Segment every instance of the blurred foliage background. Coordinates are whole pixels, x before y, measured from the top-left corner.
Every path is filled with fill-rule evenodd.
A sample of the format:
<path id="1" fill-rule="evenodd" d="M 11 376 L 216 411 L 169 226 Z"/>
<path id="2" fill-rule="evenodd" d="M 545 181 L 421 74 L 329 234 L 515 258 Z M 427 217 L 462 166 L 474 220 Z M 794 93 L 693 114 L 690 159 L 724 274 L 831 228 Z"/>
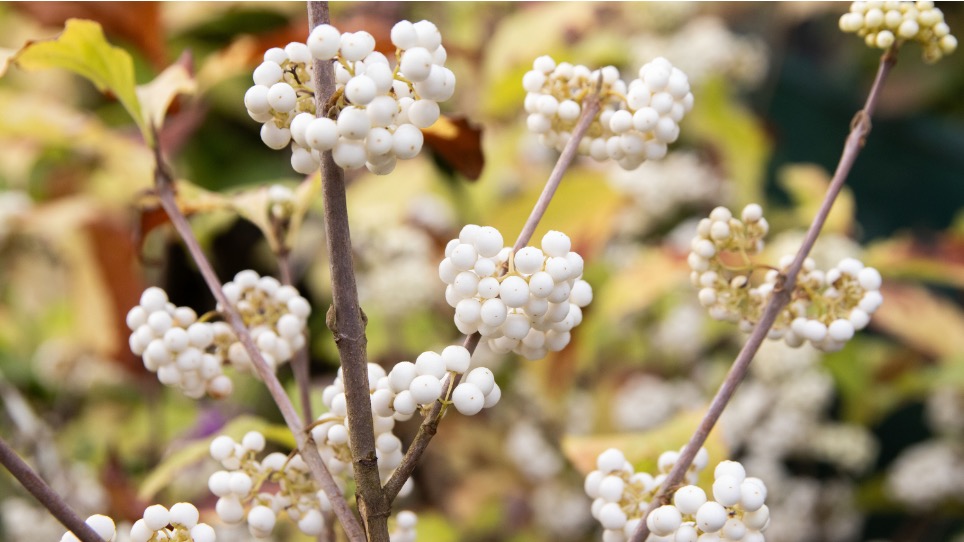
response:
<path id="1" fill-rule="evenodd" d="M 683 445 L 743 340 L 738 331 L 707 319 L 690 286 L 685 258 L 696 220 L 715 206 L 762 202 L 773 232 L 767 254 L 771 261 L 795 251 L 823 193 L 850 124 L 872 81 L 879 54 L 836 28 L 843 3 L 333 3 L 332 21 L 341 31 L 369 30 L 383 46 L 395 21 L 430 19 L 439 26 L 459 88 L 443 109 L 461 128 L 386 177 L 350 173 L 349 199 L 361 301 L 369 319 L 369 358 L 387 366 L 459 340 L 435 270 L 445 244 L 466 222 L 492 225 L 514 239 L 556 158 L 525 131 L 521 77 L 539 54 L 592 66 L 614 64 L 626 74 L 660 54 L 688 73 L 697 102 L 668 158 L 630 172 L 586 159 L 572 167 L 538 232 L 564 230 L 585 260 L 595 299 L 567 349 L 535 363 L 479 351 L 472 362 L 494 368 L 505 394 L 499 408 L 472 418 L 448 416 L 416 474 L 416 492 L 398 506 L 418 511 L 420 538 L 432 541 L 599 540 L 581 480 L 601 449 L 617 444 L 641 467 L 653 469 L 658 452 Z M 281 423 L 276 409 L 258 382 L 239 374 L 230 399 L 192 401 L 161 385 L 128 350 L 124 315 L 147 285 L 162 285 L 175 303 L 204 312 L 214 304 L 173 231 L 157 221 L 156 205 L 144 193 L 152 182 L 150 154 L 119 104 L 65 71 L 23 72 L 12 66 L 0 82 L 0 432 L 80 511 L 134 521 L 148 504 L 191 500 L 209 523 L 217 521 L 205 480 L 216 464 L 205 455 L 212 435 Z M 713 459 L 738 458 L 769 486 L 772 522 L 766 538 L 773 541 L 964 540 L 964 203 L 964 56 L 959 52 L 930 67 L 909 46 L 885 87 L 870 138 L 813 256 L 825 267 L 851 255 L 882 271 L 885 303 L 870 326 L 838 354 L 767 344 L 710 442 Z M 5 58 L 31 40 L 54 37 L 69 16 L 99 20 L 110 40 L 133 54 L 138 82 L 147 81 L 189 50 L 200 93 L 175 102 L 161 136 L 179 177 L 205 190 L 234 194 L 276 184 L 297 185 L 286 154 L 265 148 L 241 100 L 264 50 L 307 37 L 307 16 L 301 3 L 52 3 L 0 3 L 0 42 Z M 300 289 L 314 304 L 311 370 L 319 390 L 334 378 L 338 357 L 321 317 L 330 301 L 320 203 L 315 201 L 301 228 L 291 257 Z M 192 221 L 222 279 L 246 268 L 276 274 L 277 266 L 259 228 L 197 197 Z M 63 530 L 6 475 L 0 477 L 0 541 L 57 540 Z M 938 2 L 952 30 L 964 28 L 964 8 Z M 397 429 L 406 442 L 418 427 L 411 421 Z M 277 540 L 298 540 L 295 530 L 278 528 Z M 247 533 L 223 529 L 224 540 L 246 540 Z"/>

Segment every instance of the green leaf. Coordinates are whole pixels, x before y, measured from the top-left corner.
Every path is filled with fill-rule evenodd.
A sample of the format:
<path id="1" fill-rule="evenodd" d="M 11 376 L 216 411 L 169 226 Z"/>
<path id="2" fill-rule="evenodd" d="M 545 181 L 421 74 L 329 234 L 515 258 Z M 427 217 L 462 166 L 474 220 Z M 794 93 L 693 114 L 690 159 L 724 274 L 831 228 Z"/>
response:
<path id="1" fill-rule="evenodd" d="M 137 94 L 132 57 L 125 51 L 108 43 L 100 25 L 94 21 L 79 19 L 69 19 L 63 32 L 55 39 L 28 43 L 14 58 L 14 63 L 24 70 L 35 70 L 58 68 L 69 70 L 91 81 L 100 91 L 114 94 L 138 125 L 147 144 L 153 144 L 153 137 L 144 122 L 140 103 Z"/>
<path id="2" fill-rule="evenodd" d="M 759 120 L 747 109 L 731 98 L 726 81 L 715 77 L 694 91 L 696 101 L 693 110 L 683 122 L 682 130 L 685 137 L 690 137 L 710 143 L 720 153 L 728 178 L 734 182 L 734 201 L 739 207 L 752 202 L 762 203 L 765 167 L 770 155 L 771 144 L 768 140 Z"/>

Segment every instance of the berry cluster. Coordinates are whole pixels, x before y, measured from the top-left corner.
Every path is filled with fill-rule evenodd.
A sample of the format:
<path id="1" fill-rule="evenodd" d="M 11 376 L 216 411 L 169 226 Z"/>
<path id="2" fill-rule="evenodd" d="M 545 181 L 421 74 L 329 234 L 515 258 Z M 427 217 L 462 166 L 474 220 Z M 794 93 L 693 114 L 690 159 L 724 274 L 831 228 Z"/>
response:
<path id="1" fill-rule="evenodd" d="M 285 47 L 269 49 L 253 75 L 255 85 L 248 90 L 244 99 L 249 115 L 256 121 L 264 123 L 261 132 L 262 140 L 272 149 L 280 150 L 291 144 L 293 169 L 308 175 L 319 167 L 321 152 L 332 151 L 335 162 L 344 169 L 365 167 L 379 175 L 393 171 L 397 159 L 410 159 L 417 155 L 423 144 L 421 129 L 432 125 L 440 115 L 438 102 L 451 98 L 455 88 L 455 76 L 444 64 L 447 57 L 438 29 L 433 23 L 424 20 L 416 23 L 401 20 L 391 30 L 391 39 L 396 48 L 397 65 L 393 67 L 385 55 L 376 51 L 374 37 L 367 32 L 341 33 L 334 27 L 326 24 L 316 27 L 308 37 L 307 44 L 295 42 Z M 314 60 L 331 61 L 335 69 L 336 89 L 323 114 L 317 118 L 312 77 Z"/>
<path id="2" fill-rule="evenodd" d="M 275 278 L 268 276 L 260 277 L 253 269 L 238 272 L 233 280 L 223 284 L 222 289 L 230 304 L 238 311 L 269 368 L 273 370 L 291 359 L 296 351 L 305 345 L 304 329 L 311 310 L 310 304 L 291 286 L 283 285 Z M 251 368 L 251 361 L 243 345 L 237 340 L 227 346 L 228 360 L 238 368 Z M 218 305 L 219 311 L 224 309 Z"/>
<path id="3" fill-rule="evenodd" d="M 213 542 L 217 539 L 214 529 L 205 523 L 199 523 L 199 512 L 195 506 L 189 503 L 181 502 L 174 505 L 169 509 L 159 504 L 150 506 L 145 509 L 143 518 L 138 520 L 132 525 L 128 540 L 132 542 L 144 542 L 166 540 L 185 542 Z M 116 532 L 115 524 L 110 517 L 102 515 L 93 515 L 85 521 L 102 539 L 109 542 L 115 540 Z M 68 532 L 61 537 L 61 542 L 78 542 L 78 538 L 72 533 Z"/>
<path id="4" fill-rule="evenodd" d="M 673 493 L 673 504 L 658 507 L 645 519 L 652 534 L 649 540 L 672 542 L 693 542 L 705 540 L 761 542 L 769 520 L 768 509 L 764 504 L 767 489 L 759 478 L 748 478 L 742 464 L 732 461 L 724 461 L 718 464 L 714 473 L 713 496 L 715 500 L 708 500 L 706 493 L 695 484 L 698 474 L 708 465 L 708 452 L 701 448 L 684 478 L 688 484 Z M 681 454 L 676 452 L 664 452 L 658 459 L 659 474 L 655 477 L 647 473 L 637 473 L 618 449 L 608 449 L 597 458 L 597 469 L 588 474 L 585 481 L 585 492 L 593 499 L 592 514 L 605 528 L 603 541 L 616 542 L 628 539 L 637 528 L 642 516 Z"/>
<path id="5" fill-rule="evenodd" d="M 743 465 L 734 461 L 722 461 L 715 469 L 712 490 L 713 500 L 709 500 L 703 489 L 694 485 L 683 486 L 674 493 L 672 505 L 664 505 L 654 510 L 647 518 L 647 525 L 653 534 L 675 541 L 684 542 L 696 542 L 700 536 L 707 533 L 716 534 L 721 542 L 733 541 L 764 542 L 763 531 L 767 528 L 769 521 L 769 510 L 764 503 L 767 495 L 766 485 L 759 478 L 747 477 Z"/>
<path id="6" fill-rule="evenodd" d="M 440 353 L 429 351 L 420 354 L 414 363 L 407 361 L 398 362 L 388 373 L 379 365 L 372 363 L 368 365 L 369 387 L 380 474 L 385 481 L 401 463 L 403 456 L 402 443 L 392 432 L 395 422 L 408 420 L 417 412 L 426 413 L 435 402 L 445 397 L 446 376 L 461 375 L 468 371 L 471 355 L 463 346 L 453 345 L 447 347 Z M 352 460 L 349 444 L 349 428 L 347 422 L 347 402 L 341 368 L 335 381 L 324 389 L 322 399 L 329 411 L 318 418 L 312 429 L 312 435 L 329 469 L 336 474 L 350 471 Z M 501 397 L 501 390 L 495 382 L 494 375 L 488 368 L 481 367 L 471 370 L 455 388 L 451 398 L 453 406 L 464 415 L 473 415 L 498 403 Z"/>
<path id="7" fill-rule="evenodd" d="M 638 526 L 643 514 L 661 486 L 671 468 L 679 457 L 679 453 L 669 451 L 660 455 L 658 462 L 660 473 L 656 477 L 644 472 L 636 472 L 620 450 L 611 447 L 597 457 L 597 469 L 587 475 L 584 486 L 587 495 L 594 500 L 591 507 L 592 516 L 600 522 L 605 530 L 603 540 L 607 542 L 618 542 L 629 538 Z M 701 448 L 685 476 L 686 483 L 695 483 L 699 472 L 707 466 L 709 457 L 707 451 Z"/>
<path id="8" fill-rule="evenodd" d="M 457 238 L 450 241 L 445 250 L 445 257 L 439 265 L 439 276 L 447 285 L 444 298 L 455 310 L 454 324 L 465 334 L 479 332 L 494 352 L 501 353 L 515 352 L 529 359 L 541 359 L 550 351 L 560 351 L 570 342 L 570 330 L 582 321 L 582 309 L 592 301 L 592 288 L 581 278 L 584 265 L 582 257 L 570 251 L 571 241 L 565 234 L 552 230 L 542 238 L 541 248 L 525 247 L 513 254 L 511 247 L 503 247 L 503 237 L 495 228 L 466 225 Z"/>
<path id="9" fill-rule="evenodd" d="M 849 12 L 839 18 L 839 28 L 845 32 L 854 33 L 863 38 L 868 46 L 886 50 L 896 43 L 915 41 L 921 44 L 923 51 L 922 55 L 925 62 L 932 63 L 953 52 L 957 46 L 957 38 L 952 35 L 941 10 L 935 7 L 933 1 L 889 1 L 874 0 L 853 2 Z"/>
<path id="10" fill-rule="evenodd" d="M 264 436 L 253 430 L 245 435 L 240 443 L 225 435 L 217 437 L 211 442 L 210 451 L 213 458 L 219 461 L 225 470 L 217 471 L 210 476 L 208 484 L 211 492 L 219 498 L 215 507 L 218 516 L 227 524 L 236 524 L 246 520 L 250 533 L 257 538 L 270 537 L 279 516 L 284 515 L 296 522 L 299 530 L 312 537 L 322 533 L 325 526 L 322 512 L 331 508 L 327 496 L 317 486 L 307 466 L 298 454 L 287 456 L 281 453 L 271 453 L 258 460 L 257 455 L 264 450 L 266 444 Z"/>
<path id="11" fill-rule="evenodd" d="M 227 362 L 242 370 L 252 370 L 250 358 L 228 323 L 199 321 L 195 311 L 188 307 L 176 307 L 161 288 L 151 287 L 142 294 L 139 305 L 129 311 L 125 322 L 132 333 L 128 342 L 133 353 L 142 356 L 146 369 L 157 373 L 161 383 L 180 388 L 188 397 L 199 398 L 206 393 L 216 398 L 227 397 L 233 390 L 232 382 L 223 372 L 223 365 Z M 224 294 L 239 313 L 270 368 L 274 369 L 291 358 L 306 343 L 303 334 L 311 306 L 292 286 L 283 286 L 273 277 L 261 277 L 251 269 L 237 273 L 234 280 L 223 285 Z"/>
<path id="12" fill-rule="evenodd" d="M 752 264 L 750 256 L 761 251 L 768 225 L 758 204 L 750 204 L 745 207 L 739 220 L 727 208 L 718 207 L 699 223 L 688 258 L 692 283 L 699 288 L 699 301 L 714 319 L 738 323 L 742 331 L 750 332 L 758 321 L 782 274 L 792 263 L 794 255 L 782 257 L 777 268 Z M 820 350 L 830 352 L 840 350 L 856 331 L 866 327 L 872 314 L 878 309 L 883 299 L 879 291 L 881 280 L 879 272 L 852 258 L 845 258 L 836 267 L 824 272 L 816 269 L 813 260 L 807 258 L 797 279 L 790 303 L 782 311 L 768 335 L 773 340 L 783 339 L 789 346 L 798 346 L 807 341 Z M 767 269 L 760 284 L 751 283 L 753 273 L 760 268 Z"/>
<path id="13" fill-rule="evenodd" d="M 215 344 L 216 337 L 223 338 L 234 335 L 227 326 L 198 321 L 195 311 L 187 307 L 177 307 L 169 301 L 165 291 L 156 287 L 151 287 L 143 292 L 139 304 L 129 311 L 126 318 L 127 326 L 132 332 L 129 339 L 129 345 L 133 353 L 142 357 L 144 365 L 149 371 L 157 373 L 159 380 L 166 385 L 178 387 L 189 397 L 199 398 L 206 393 L 217 398 L 229 396 L 233 389 L 232 381 L 223 373 L 223 360 Z"/>
<path id="14" fill-rule="evenodd" d="M 440 353 L 427 351 L 417 357 L 415 363 L 404 361 L 396 364 L 389 373 L 386 381 L 381 382 L 373 397 L 373 407 L 377 404 L 378 411 L 386 413 L 393 409 L 396 417 L 408 418 L 417 410 L 425 411 L 446 394 L 442 388 L 447 373 L 462 375 L 468 371 L 471 355 L 467 349 L 461 346 L 453 345 L 447 347 Z M 453 405 L 463 415 L 475 415 L 483 409 L 493 407 L 501 398 L 501 390 L 496 383 L 492 371 L 484 367 L 478 367 L 469 372 L 455 388 L 451 397 Z M 390 396 L 379 390 L 388 390 L 393 396 L 389 405 L 387 400 Z"/>
<path id="15" fill-rule="evenodd" d="M 568 142 L 581 114 L 584 102 L 598 89 L 602 107 L 579 146 L 579 153 L 600 161 L 613 159 L 624 169 L 634 169 L 646 160 L 660 159 L 667 154 L 667 146 L 679 137 L 679 123 L 694 104 L 687 76 L 663 57 L 657 58 L 639 68 L 638 78 L 627 83 L 620 79 L 619 71 L 612 65 L 592 72 L 587 67 L 564 62 L 557 64 L 550 56 L 541 56 L 534 61 L 532 70 L 525 74 L 522 84 L 527 93 L 524 104 L 528 116 L 527 123 L 529 130 L 540 135 L 540 140 L 546 145 L 561 151 Z"/>
<path id="16" fill-rule="evenodd" d="M 314 423 L 311 429 L 312 436 L 327 467 L 334 475 L 352 473 L 352 457 L 349 445 L 350 436 L 347 415 L 347 403 L 342 369 L 339 367 L 335 381 L 323 390 L 322 398 L 327 410 Z M 407 419 L 411 416 L 396 415 L 391 409 L 379 408 L 385 392 L 379 393 L 379 384 L 386 386 L 387 375 L 382 367 L 373 363 L 368 363 L 369 391 L 372 395 L 372 416 L 380 474 L 384 483 L 403 459 L 402 442 L 392 432 L 396 419 Z"/>

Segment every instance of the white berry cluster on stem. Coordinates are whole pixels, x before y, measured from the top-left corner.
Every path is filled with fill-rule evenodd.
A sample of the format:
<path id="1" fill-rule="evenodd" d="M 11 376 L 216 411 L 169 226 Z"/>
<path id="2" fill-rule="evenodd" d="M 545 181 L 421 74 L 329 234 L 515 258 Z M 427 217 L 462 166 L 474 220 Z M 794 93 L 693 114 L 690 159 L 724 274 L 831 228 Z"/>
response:
<path id="1" fill-rule="evenodd" d="M 622 542 L 628 539 L 636 529 L 649 504 L 658 492 L 669 471 L 679 457 L 679 453 L 670 451 L 661 454 L 658 461 L 660 473 L 655 476 L 644 472 L 636 472 L 620 450 L 611 447 L 597 457 L 597 469 L 592 471 L 586 476 L 584 487 L 586 494 L 593 499 L 591 510 L 592 515 L 604 527 L 603 542 Z M 699 472 L 707 466 L 709 456 L 707 451 L 701 448 L 685 476 L 688 483 L 695 483 Z"/>
<path id="2" fill-rule="evenodd" d="M 278 452 L 268 454 L 258 459 L 266 444 L 264 436 L 257 431 L 246 433 L 241 442 L 236 442 L 230 437 L 222 435 L 213 440 L 210 447 L 211 456 L 220 462 L 224 470 L 217 471 L 210 476 L 208 484 L 211 491 L 218 499 L 215 508 L 218 515 L 225 523 L 234 524 L 246 521 L 251 534 L 257 538 L 266 538 L 270 536 L 280 516 L 284 516 L 296 523 L 300 531 L 312 537 L 323 532 L 325 525 L 323 513 L 331 508 L 324 491 L 319 489 L 306 464 L 299 454 L 286 455 Z"/>
<path id="3" fill-rule="evenodd" d="M 466 335 L 479 332 L 495 353 L 515 352 L 529 359 L 542 359 L 549 351 L 561 351 L 571 340 L 570 331 L 582 321 L 582 309 L 592 301 L 592 288 L 582 277 L 584 262 L 582 257 L 572 251 L 570 238 L 559 231 L 551 231 L 542 238 L 541 248 L 527 246 L 514 253 L 511 247 L 503 247 L 503 236 L 494 228 L 470 224 L 463 228 L 458 237 L 447 244 L 444 258 L 439 266 L 439 277 L 447 284 L 445 295 L 447 303 L 455 309 L 455 325 Z"/>
<path id="4" fill-rule="evenodd" d="M 179 388 L 189 397 L 198 398 L 206 393 L 216 398 L 229 396 L 233 389 L 232 381 L 223 372 L 223 358 L 216 345 L 216 338 L 234 337 L 229 327 L 215 323 L 198 321 L 195 311 L 188 307 L 177 307 L 168 301 L 167 293 L 161 288 L 151 287 L 143 292 L 139 304 L 129 311 L 126 318 L 127 327 L 132 331 L 129 340 L 129 345 L 133 353 L 142 357 L 145 368 L 156 373 L 161 383 Z"/>
<path id="5" fill-rule="evenodd" d="M 749 258 L 762 250 L 764 238 L 769 228 L 759 204 L 745 206 L 740 219 L 723 207 L 714 208 L 709 217 L 701 220 L 688 257 L 692 283 L 699 288 L 699 301 L 714 319 L 738 323 L 742 331 L 750 332 L 758 322 L 784 271 L 791 265 L 794 255 L 782 257 L 777 268 L 756 264 Z M 826 272 L 816 269 L 813 260 L 808 258 L 804 262 L 789 303 L 781 312 L 768 334 L 770 340 L 784 340 L 789 346 L 798 346 L 808 341 L 816 348 L 829 352 L 840 350 L 853 336 L 855 332 L 867 326 L 871 316 L 884 300 L 880 294 L 881 278 L 879 272 L 852 258 L 846 258 Z M 755 271 L 765 269 L 762 280 L 755 284 L 753 277 Z"/>
<path id="6" fill-rule="evenodd" d="M 694 104 L 687 76 L 663 57 L 657 58 L 639 68 L 638 77 L 627 84 L 620 77 L 618 69 L 612 66 L 592 71 L 585 66 L 565 62 L 557 63 L 549 56 L 541 56 L 534 61 L 532 70 L 525 74 L 522 84 L 527 93 L 524 104 L 528 116 L 527 123 L 529 130 L 540 135 L 540 140 L 546 145 L 560 151 L 565 147 L 580 116 L 584 101 L 598 89 L 601 102 L 600 112 L 591 124 L 586 137 L 579 142 L 579 153 L 600 161 L 612 159 L 625 169 L 634 169 L 646 160 L 660 159 L 667 154 L 667 146 L 679 137 L 679 123 Z"/>
<path id="7" fill-rule="evenodd" d="M 702 488 L 695 485 L 687 485 L 675 491 L 672 504 L 656 508 L 647 518 L 647 525 L 657 540 L 669 542 L 692 542 L 714 540 L 722 542 L 738 541 L 749 542 L 762 542 L 766 539 L 763 534 L 769 523 L 769 509 L 764 503 L 767 496 L 766 486 L 760 478 L 747 477 L 744 465 L 734 461 L 722 461 L 715 467 L 711 501 Z"/>
<path id="8" fill-rule="evenodd" d="M 323 390 L 322 398 L 327 410 L 314 423 L 311 429 L 311 434 L 326 465 L 333 475 L 352 474 L 352 456 L 349 444 L 350 437 L 347 413 L 348 409 L 342 369 L 339 368 L 335 381 Z M 377 408 L 375 393 L 378 389 L 378 384 L 387 377 L 385 370 L 377 364 L 368 363 L 369 392 L 372 396 L 372 417 L 380 477 L 384 483 L 401 461 L 403 456 L 402 443 L 392 432 L 397 418 L 392 411 Z M 409 417 L 400 416 L 401 420 Z"/>
<path id="9" fill-rule="evenodd" d="M 447 57 L 438 29 L 432 22 L 423 20 L 418 22 L 401 21 L 391 30 L 391 39 L 396 48 L 394 65 L 388 57 L 375 50 L 375 38 L 366 31 L 342 33 L 327 23 L 313 28 L 306 43 L 294 42 L 285 47 L 268 50 L 253 76 L 255 85 L 245 94 L 245 105 L 252 119 L 263 123 L 262 140 L 272 149 L 280 150 L 291 144 L 293 170 L 309 175 L 319 167 L 321 152 L 332 151 L 335 162 L 341 167 L 351 169 L 365 167 L 377 174 L 388 174 L 394 169 L 397 159 L 410 159 L 418 154 L 424 142 L 420 129 L 430 127 L 440 116 L 438 103 L 451 98 L 455 88 L 455 76 L 444 64 Z M 321 116 L 317 118 L 312 81 L 313 60 L 330 61 L 335 65 L 336 91 Z"/>
<path id="10" fill-rule="evenodd" d="M 768 509 L 764 503 L 767 491 L 761 479 L 747 477 L 744 467 L 736 461 L 724 461 L 718 464 L 714 471 L 713 500 L 709 500 L 703 489 L 694 485 L 700 472 L 708 465 L 708 453 L 701 447 L 685 476 L 687 484 L 673 492 L 673 504 L 658 507 L 645 519 L 651 534 L 648 540 L 656 542 L 738 541 L 761 542 L 769 520 Z M 682 452 L 664 452 L 658 459 L 659 474 L 637 473 L 618 449 L 608 449 L 597 458 L 597 469 L 588 474 L 585 481 L 585 492 L 593 499 L 592 514 L 604 527 L 603 542 L 621 542 L 632 537 L 649 505 Z"/>
<path id="11" fill-rule="evenodd" d="M 291 285 L 282 285 L 275 277 L 259 276 L 253 269 L 238 272 L 233 280 L 224 284 L 222 288 L 230 304 L 237 310 L 269 368 L 275 370 L 280 365 L 291 360 L 295 352 L 305 345 L 304 331 L 311 308 L 307 300 Z M 232 364 L 241 369 L 253 369 L 250 358 L 242 343 L 236 340 L 227 347 L 227 355 Z"/>
<path id="12" fill-rule="evenodd" d="M 199 523 L 199 512 L 195 506 L 189 503 L 181 502 L 173 505 L 169 509 L 159 504 L 146 507 L 142 519 L 137 520 L 132 526 L 127 540 L 133 542 L 175 541 L 180 542 L 215 542 L 216 534 L 212 527 L 204 523 Z M 116 538 L 116 528 L 112 518 L 102 515 L 94 515 L 85 520 L 104 541 L 113 542 Z M 68 532 L 61 537 L 61 542 L 78 542 L 76 536 Z"/>
<path id="13" fill-rule="evenodd" d="M 869 47 L 887 49 L 893 45 L 911 41 L 918 42 L 923 48 L 922 56 L 925 62 L 933 63 L 956 50 L 958 44 L 956 37 L 952 35 L 941 10 L 935 7 L 933 1 L 885 1 L 875 0 L 853 2 L 848 13 L 841 16 L 839 20 L 839 28 L 845 32 L 854 33 L 863 38 Z"/>
<path id="14" fill-rule="evenodd" d="M 368 371 L 376 449 L 378 453 L 380 475 L 385 482 L 403 460 L 402 442 L 392 432 L 396 421 L 406 421 L 417 413 L 427 415 L 435 402 L 445 398 L 447 390 L 443 387 L 453 376 L 468 373 L 452 392 L 451 401 L 456 410 L 465 415 L 473 415 L 498 403 L 502 393 L 490 369 L 481 367 L 468 371 L 472 354 L 462 345 L 450 345 L 440 352 L 426 351 L 419 355 L 414 363 L 407 361 L 398 362 L 388 373 L 379 365 L 370 362 Z M 349 445 L 349 429 L 347 417 L 347 403 L 341 369 L 335 381 L 323 391 L 322 398 L 329 411 L 319 417 L 312 428 L 312 434 L 322 456 L 332 474 L 351 472 L 352 457 Z"/>
<path id="15" fill-rule="evenodd" d="M 229 363 L 239 370 L 252 371 L 250 358 L 230 326 L 224 322 L 199 320 L 194 310 L 188 307 L 177 307 L 169 301 L 165 291 L 152 286 L 142 294 L 139 305 L 129 311 L 126 322 L 132 333 L 128 341 L 132 352 L 142 357 L 146 369 L 156 372 L 161 383 L 179 388 L 189 397 L 198 398 L 206 394 L 220 399 L 231 394 L 233 387 L 231 380 L 223 373 L 224 364 Z M 251 269 L 237 273 L 234 280 L 222 285 L 226 297 L 239 312 L 268 365 L 273 369 L 292 358 L 293 353 L 305 345 L 304 330 L 311 306 L 292 286 L 284 286 L 272 277 L 261 277 Z"/>

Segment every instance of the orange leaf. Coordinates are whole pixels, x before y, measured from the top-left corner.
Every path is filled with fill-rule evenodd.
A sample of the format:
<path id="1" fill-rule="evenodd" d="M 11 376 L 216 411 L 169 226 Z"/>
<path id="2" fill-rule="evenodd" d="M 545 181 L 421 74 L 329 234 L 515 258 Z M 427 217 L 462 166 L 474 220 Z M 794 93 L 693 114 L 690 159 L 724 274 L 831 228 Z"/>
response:
<path id="1" fill-rule="evenodd" d="M 111 359 L 119 360 L 130 372 L 143 373 L 143 366 L 139 358 L 133 355 L 128 346 L 126 338 L 130 332 L 126 325 L 126 315 L 130 308 L 136 305 L 145 286 L 136 269 L 135 261 L 137 253 L 135 245 L 128 230 L 122 225 L 106 216 L 101 215 L 86 225 L 87 232 L 91 239 L 95 258 L 103 282 L 110 296 L 109 302 L 114 313 L 115 328 L 114 332 L 117 337 Z"/>

